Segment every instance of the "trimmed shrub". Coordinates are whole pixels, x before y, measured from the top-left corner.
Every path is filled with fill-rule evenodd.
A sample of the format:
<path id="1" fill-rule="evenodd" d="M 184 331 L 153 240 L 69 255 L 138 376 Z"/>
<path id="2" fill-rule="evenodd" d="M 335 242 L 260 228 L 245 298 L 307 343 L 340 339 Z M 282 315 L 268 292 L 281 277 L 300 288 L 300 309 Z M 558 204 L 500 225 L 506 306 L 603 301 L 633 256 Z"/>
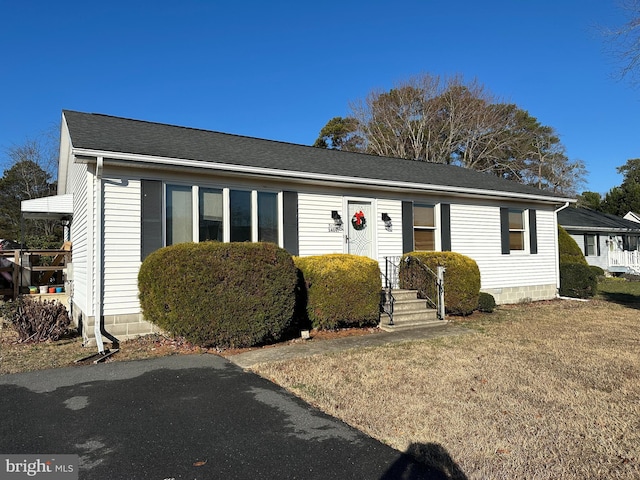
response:
<path id="1" fill-rule="evenodd" d="M 575 263 L 586 265 L 588 264 L 580 248 L 577 243 L 566 231 L 562 226 L 558 226 L 558 240 L 559 262 L 560 264 Z"/>
<path id="2" fill-rule="evenodd" d="M 331 254 L 322 256 L 299 257 L 294 258 L 296 266 L 300 269 L 306 286 L 307 300 L 306 312 L 313 327 L 320 329 L 334 329 L 339 327 L 376 325 L 379 321 L 379 312 L 381 285 L 379 265 L 375 260 L 365 257 L 347 254 Z"/>
<path id="3" fill-rule="evenodd" d="M 492 313 L 496 307 L 496 303 L 494 298 L 491 294 L 484 292 L 479 292 L 478 310 L 487 313 Z"/>
<path id="4" fill-rule="evenodd" d="M 597 278 L 606 276 L 605 275 L 605 271 L 602 268 L 598 266 L 594 266 L 590 265 L 589 267 Z"/>
<path id="5" fill-rule="evenodd" d="M 566 263 L 560 265 L 560 295 L 563 296 L 578 298 L 586 298 L 593 297 L 597 292 L 597 277 L 593 270 L 588 265 L 584 265 L 577 263 Z"/>
<path id="6" fill-rule="evenodd" d="M 293 320 L 296 298 L 297 272 L 290 255 L 284 250 L 271 243 L 233 243 L 204 242 L 178 244 L 157 250 L 147 257 L 141 266 L 138 278 L 141 306 L 145 319 L 157 325 L 168 332 L 199 345 L 226 347 L 246 347 L 280 339 Z"/>
<path id="7" fill-rule="evenodd" d="M 58 301 L 36 300 L 26 296 L 21 296 L 17 300 L 8 302 L 0 306 L 0 315 L 11 324 L 18 334 L 18 342 L 34 342 L 55 341 L 69 334 L 71 322 L 66 307 Z"/>
<path id="8" fill-rule="evenodd" d="M 469 315 L 478 307 L 480 284 L 480 272 L 475 260 L 461 254 L 453 252 L 412 252 L 403 256 L 400 267 L 400 288 L 412 289 L 426 292 L 427 296 L 435 299 L 437 295 L 435 284 L 415 262 L 406 262 L 407 257 L 415 257 L 435 272 L 438 265 L 444 266 L 446 270 L 444 276 L 445 300 L 445 308 L 447 312 L 456 315 Z"/>

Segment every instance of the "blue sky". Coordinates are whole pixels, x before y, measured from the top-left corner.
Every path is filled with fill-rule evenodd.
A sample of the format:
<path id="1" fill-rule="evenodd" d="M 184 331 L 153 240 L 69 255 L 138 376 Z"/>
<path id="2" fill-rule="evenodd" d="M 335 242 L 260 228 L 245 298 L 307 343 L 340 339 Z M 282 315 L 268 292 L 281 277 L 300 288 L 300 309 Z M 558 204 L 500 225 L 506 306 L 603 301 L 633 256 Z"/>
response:
<path id="1" fill-rule="evenodd" d="M 499 98 L 516 104 L 558 132 L 570 158 L 584 160 L 589 171 L 587 190 L 604 193 L 622 181 L 615 168 L 640 155 L 640 90 L 613 78 L 617 66 L 599 29 L 621 25 L 626 20 L 617 0 L 414 0 L 378 1 L 325 0 L 321 2 L 240 0 L 234 1 L 194 0 L 141 2 L 113 0 L 107 2 L 30 0 L 0 0 L 0 148 L 5 149 L 35 136 L 59 122 L 62 108 L 107 114 L 311 145 L 328 119 L 348 114 L 348 102 L 365 97 L 371 89 L 389 89 L 398 81 L 423 72 L 443 76 L 462 74 L 467 81 L 475 78 Z"/>

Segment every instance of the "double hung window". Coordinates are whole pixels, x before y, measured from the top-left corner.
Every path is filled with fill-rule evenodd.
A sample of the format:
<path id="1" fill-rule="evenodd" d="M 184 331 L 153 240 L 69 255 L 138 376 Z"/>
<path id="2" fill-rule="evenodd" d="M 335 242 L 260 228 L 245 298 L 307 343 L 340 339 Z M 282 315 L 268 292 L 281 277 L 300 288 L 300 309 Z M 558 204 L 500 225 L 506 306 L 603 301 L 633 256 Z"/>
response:
<path id="1" fill-rule="evenodd" d="M 414 217 L 414 233 L 415 251 L 432 251 L 436 250 L 436 219 L 435 206 L 433 205 L 421 204 L 415 204 L 413 213 Z"/>
<path id="2" fill-rule="evenodd" d="M 514 209 L 509 209 L 509 247 L 510 251 L 525 251 L 525 214 L 524 210 Z"/>
<path id="3" fill-rule="evenodd" d="M 594 234 L 585 234 L 584 240 L 585 244 L 585 256 L 598 256 L 598 236 Z"/>
<path id="4" fill-rule="evenodd" d="M 500 210 L 501 232 L 501 248 L 502 254 L 538 254 L 537 227 L 537 213 L 535 209 L 526 209 L 502 207 Z"/>

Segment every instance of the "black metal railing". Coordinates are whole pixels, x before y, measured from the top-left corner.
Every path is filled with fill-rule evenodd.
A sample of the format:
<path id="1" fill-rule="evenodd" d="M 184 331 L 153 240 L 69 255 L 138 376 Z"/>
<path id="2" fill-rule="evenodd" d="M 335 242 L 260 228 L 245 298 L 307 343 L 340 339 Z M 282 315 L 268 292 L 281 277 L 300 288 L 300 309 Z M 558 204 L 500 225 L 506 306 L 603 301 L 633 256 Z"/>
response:
<path id="1" fill-rule="evenodd" d="M 444 274 L 445 268 L 439 265 L 435 271 L 428 266 L 418 258 L 413 256 L 407 256 L 404 260 L 406 267 L 406 273 L 403 277 L 403 281 L 413 289 L 418 290 L 418 296 L 423 299 L 436 310 L 438 318 L 443 320 L 445 316 L 444 291 Z"/>
<path id="2" fill-rule="evenodd" d="M 387 315 L 389 317 L 389 321 L 388 325 L 393 326 L 394 324 L 393 318 L 395 299 L 393 295 L 393 288 L 398 289 L 399 281 L 399 266 L 401 257 L 385 257 L 385 265 L 384 272 L 381 271 L 383 288 L 381 293 L 380 312 Z"/>
<path id="3" fill-rule="evenodd" d="M 438 266 L 436 272 L 415 256 L 395 257 L 385 257 L 385 270 L 382 274 L 383 286 L 380 311 L 389 316 L 389 325 L 393 325 L 394 302 L 393 289 L 400 289 L 400 265 L 404 262 L 402 277 L 402 282 L 407 288 L 417 290 L 419 298 L 426 300 L 428 304 L 436 310 L 438 318 L 442 320 L 445 318 L 444 289 L 444 267 Z"/>

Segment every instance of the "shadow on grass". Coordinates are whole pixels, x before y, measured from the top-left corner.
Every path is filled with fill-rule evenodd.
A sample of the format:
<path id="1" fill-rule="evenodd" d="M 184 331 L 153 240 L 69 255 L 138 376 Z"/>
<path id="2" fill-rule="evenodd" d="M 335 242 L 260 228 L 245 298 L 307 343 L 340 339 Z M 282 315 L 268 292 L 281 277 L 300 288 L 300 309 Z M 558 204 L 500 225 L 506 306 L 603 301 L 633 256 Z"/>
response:
<path id="1" fill-rule="evenodd" d="M 599 291 L 598 294 L 602 299 L 636 309 L 640 309 L 640 296 L 628 293 L 619 292 L 603 291 Z"/>
<path id="2" fill-rule="evenodd" d="M 443 446 L 436 443 L 414 443 L 409 446 L 406 453 L 401 456 L 387 471 L 380 480 L 410 479 L 441 480 L 467 480 L 467 477 Z M 415 461 L 416 459 L 430 471 L 426 474 L 422 471 L 417 471 Z"/>

